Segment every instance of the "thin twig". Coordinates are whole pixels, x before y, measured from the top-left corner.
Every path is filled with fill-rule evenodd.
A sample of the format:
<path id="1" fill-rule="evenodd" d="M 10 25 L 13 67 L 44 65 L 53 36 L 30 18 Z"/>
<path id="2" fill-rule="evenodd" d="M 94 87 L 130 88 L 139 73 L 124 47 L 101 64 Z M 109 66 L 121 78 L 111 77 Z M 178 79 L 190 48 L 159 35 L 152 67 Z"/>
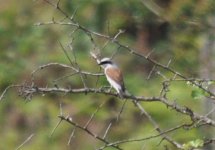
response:
<path id="1" fill-rule="evenodd" d="M 60 119 L 52 131 L 50 135 L 51 138 L 52 136 L 56 130 L 59 125 L 61 124 L 62 120 L 63 119 Z M 60 102 L 60 115 L 63 115 L 62 104 Z"/>
<path id="2" fill-rule="evenodd" d="M 106 144 L 109 144 L 109 142 L 103 138 L 90 131 L 90 130 L 83 127 L 79 125 L 73 121 L 71 121 L 73 120 L 69 118 L 71 117 L 59 116 L 59 119 L 60 117 L 63 121 L 64 120 L 77 128 L 87 133 L 94 138 L 95 138 L 102 142 Z M 122 150 L 117 144 L 115 145 L 110 146 L 114 148 L 115 148 L 119 150 Z"/>
<path id="3" fill-rule="evenodd" d="M 161 134 L 163 132 L 160 128 L 159 126 L 149 113 L 146 111 L 145 110 L 141 105 L 139 102 L 135 101 L 132 102 L 139 108 L 139 109 L 149 120 L 152 124 L 157 132 Z M 182 149 L 182 145 L 178 143 L 171 138 L 165 134 L 162 134 L 162 137 L 172 144 L 176 147 L 180 149 Z"/>
<path id="4" fill-rule="evenodd" d="M 52 131 L 50 135 L 50 137 L 52 137 L 54 133 L 61 123 L 62 121 L 62 119 L 60 119 Z"/>
<path id="5" fill-rule="evenodd" d="M 126 99 L 125 99 L 121 108 L 117 116 L 116 121 L 119 121 L 121 115 L 123 111 L 128 100 Z"/>
<path id="6" fill-rule="evenodd" d="M 9 89 L 17 87 L 22 87 L 24 85 L 12 85 L 14 84 L 7 86 L 0 96 L 0 101 L 4 99 L 2 98 L 4 98 L 6 93 L 7 93 Z"/>
<path id="7" fill-rule="evenodd" d="M 114 122 L 118 122 L 123 111 L 126 103 L 127 103 L 127 99 L 125 99 L 121 108 L 119 112 L 116 117 L 116 119 L 110 122 L 106 130 L 105 131 L 104 135 L 103 136 L 104 140 L 105 139 L 112 126 Z"/>
<path id="8" fill-rule="evenodd" d="M 18 150 L 22 148 L 25 144 L 31 140 L 34 135 L 35 134 L 31 134 L 22 144 L 18 146 L 15 150 Z"/>
<path id="9" fill-rule="evenodd" d="M 75 128 L 73 129 L 68 141 L 67 145 L 70 145 L 71 141 L 74 136 L 76 130 L 75 129 L 77 128 Z"/>
<path id="10" fill-rule="evenodd" d="M 100 104 L 97 108 L 92 114 L 90 118 L 85 125 L 84 128 L 87 128 L 96 114 L 102 107 L 106 102 L 105 100 L 104 102 Z"/>
<path id="11" fill-rule="evenodd" d="M 182 124 L 180 125 L 179 125 L 175 127 L 169 129 L 158 134 L 142 138 L 133 139 L 129 139 L 117 141 L 113 142 L 109 144 L 107 144 L 99 148 L 99 150 L 102 149 L 109 147 L 112 145 L 118 144 L 117 145 L 131 142 L 135 142 L 144 141 L 160 137 L 161 136 L 164 134 L 166 134 L 179 129 L 184 127 L 185 125 L 186 127 L 186 124 Z"/>
<path id="12" fill-rule="evenodd" d="M 106 137 L 112 125 L 112 123 L 111 121 L 105 131 L 104 135 L 103 136 L 104 139 L 106 139 Z"/>
<path id="13" fill-rule="evenodd" d="M 34 75 L 39 71 L 46 68 L 53 66 L 58 66 L 68 69 L 70 69 L 76 72 L 77 73 L 78 73 L 78 69 L 74 67 L 64 64 L 55 62 L 51 62 L 51 63 L 46 64 L 38 67 L 37 69 L 33 70 L 31 74 L 32 78 L 34 78 Z M 81 73 L 85 75 L 100 76 L 104 76 L 104 73 L 95 73 L 83 71 Z"/>

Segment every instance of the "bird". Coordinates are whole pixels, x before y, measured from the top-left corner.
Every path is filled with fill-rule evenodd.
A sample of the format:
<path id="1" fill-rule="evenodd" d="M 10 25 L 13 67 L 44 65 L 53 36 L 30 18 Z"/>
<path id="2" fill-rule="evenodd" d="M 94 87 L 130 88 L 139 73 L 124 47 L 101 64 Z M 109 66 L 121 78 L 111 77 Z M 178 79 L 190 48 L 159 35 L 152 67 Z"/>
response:
<path id="1" fill-rule="evenodd" d="M 99 63 L 99 64 L 104 70 L 105 75 L 107 80 L 111 86 L 112 87 L 116 90 L 119 95 L 120 98 L 123 99 L 125 92 L 125 88 L 124 83 L 123 76 L 122 72 L 116 64 L 109 58 L 105 57 L 106 58 L 101 59 Z"/>

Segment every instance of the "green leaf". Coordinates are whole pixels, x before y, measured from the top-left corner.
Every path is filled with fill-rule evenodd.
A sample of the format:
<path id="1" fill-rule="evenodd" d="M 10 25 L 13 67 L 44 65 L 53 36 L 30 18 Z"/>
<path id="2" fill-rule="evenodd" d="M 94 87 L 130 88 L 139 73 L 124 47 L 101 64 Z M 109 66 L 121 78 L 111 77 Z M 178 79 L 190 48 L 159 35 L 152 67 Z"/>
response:
<path id="1" fill-rule="evenodd" d="M 188 143 L 183 144 L 183 149 L 188 150 L 190 150 L 194 148 L 198 148 L 203 146 L 204 145 L 204 141 L 200 139 L 195 139 L 197 140 L 186 142 Z"/>
<path id="2" fill-rule="evenodd" d="M 205 95 L 204 91 L 200 89 L 195 89 L 193 90 L 192 90 L 191 94 L 192 98 L 197 99 L 202 99 Z"/>

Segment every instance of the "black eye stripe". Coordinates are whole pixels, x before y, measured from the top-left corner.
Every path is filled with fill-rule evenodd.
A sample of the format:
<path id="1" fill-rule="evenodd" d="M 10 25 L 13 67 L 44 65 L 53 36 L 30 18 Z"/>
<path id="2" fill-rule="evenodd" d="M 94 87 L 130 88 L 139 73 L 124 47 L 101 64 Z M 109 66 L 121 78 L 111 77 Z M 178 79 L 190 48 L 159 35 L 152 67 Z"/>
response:
<path id="1" fill-rule="evenodd" d="M 101 65 L 106 64 L 112 64 L 112 62 L 110 61 L 104 61 L 100 63 Z"/>

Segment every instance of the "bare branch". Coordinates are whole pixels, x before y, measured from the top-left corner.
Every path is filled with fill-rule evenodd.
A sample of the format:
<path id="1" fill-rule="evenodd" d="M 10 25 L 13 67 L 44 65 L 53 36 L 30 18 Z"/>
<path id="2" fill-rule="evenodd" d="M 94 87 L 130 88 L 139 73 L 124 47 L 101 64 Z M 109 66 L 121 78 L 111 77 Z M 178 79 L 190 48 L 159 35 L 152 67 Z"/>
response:
<path id="1" fill-rule="evenodd" d="M 160 134 L 163 133 L 159 126 L 149 113 L 148 114 L 146 110 L 145 112 L 145 110 L 141 105 L 139 102 L 135 101 L 132 102 L 138 107 L 142 114 L 143 114 L 147 117 L 154 127 L 156 131 L 158 131 Z M 172 144 L 176 147 L 180 149 L 182 149 L 182 145 L 178 143 L 171 138 L 165 134 L 162 134 L 162 137 Z"/>
<path id="2" fill-rule="evenodd" d="M 77 128 L 75 128 L 73 129 L 68 141 L 67 145 L 70 145 L 71 141 L 74 136 L 76 130 L 75 129 Z"/>
<path id="3" fill-rule="evenodd" d="M 93 59 L 95 59 L 98 64 L 100 63 L 101 55 L 100 57 L 100 52 L 92 52 L 91 50 L 90 54 Z"/>
<path id="4" fill-rule="evenodd" d="M 204 146 L 209 145 L 207 144 L 215 143 L 215 138 L 211 138 L 213 139 L 209 139 L 204 142 Z"/>
<path id="5" fill-rule="evenodd" d="M 0 96 L 0 101 L 4 99 L 2 98 L 4 98 L 6 93 L 7 93 L 9 89 L 17 87 L 21 87 L 23 85 L 9 85 L 9 86 L 5 88 L 5 89 Z"/>
<path id="6" fill-rule="evenodd" d="M 164 10 L 154 2 L 151 0 L 142 0 L 141 2 L 152 12 L 156 15 L 162 18 L 164 17 L 163 14 Z"/>
<path id="7" fill-rule="evenodd" d="M 119 112 L 114 120 L 110 122 L 106 130 L 105 131 L 103 138 L 105 139 L 112 126 L 114 122 L 118 122 L 122 113 L 127 102 L 127 99 L 125 99 Z"/>
<path id="8" fill-rule="evenodd" d="M 112 123 L 111 121 L 105 131 L 104 135 L 103 136 L 104 139 L 106 139 L 106 137 L 112 125 Z"/>
<path id="9" fill-rule="evenodd" d="M 92 31 L 88 29 L 76 22 L 74 24 L 74 21 L 70 19 L 68 15 L 60 8 L 58 6 L 57 10 L 61 12 L 64 16 L 70 20 L 72 22 L 66 23 L 61 24 L 60 22 L 50 22 L 47 24 L 56 24 L 67 25 L 71 25 L 78 28 L 79 29 L 83 31 L 89 36 L 92 38 L 92 34 L 93 35 L 104 38 L 111 41 L 121 47 L 127 50 L 132 54 L 138 57 L 143 58 L 147 60 L 154 65 L 157 65 L 155 66 L 160 67 L 178 76 L 183 79 L 187 80 L 187 77 L 186 77 L 180 73 L 171 68 L 167 65 L 167 66 L 160 63 L 140 53 L 138 53 L 138 51 L 129 47 L 129 46 L 123 44 L 113 37 L 106 35 L 98 33 L 94 31 Z M 204 91 L 210 95 L 209 97 L 212 99 L 215 99 L 215 94 L 202 86 L 201 84 L 198 84 L 192 81 L 191 80 L 192 84 L 193 84 Z M 40 22 L 39 25 L 42 25 Z M 146 1 L 148 4 L 148 0 Z"/>
<path id="10" fill-rule="evenodd" d="M 118 144 L 116 145 L 132 142 L 136 142 L 149 140 L 160 137 L 164 134 L 166 134 L 179 129 L 184 127 L 185 125 L 186 127 L 186 124 L 182 124 L 177 126 L 162 132 L 163 133 L 156 134 L 158 135 L 153 135 L 148 137 L 135 139 L 129 139 L 117 141 L 103 146 L 104 147 L 100 147 L 99 149 L 103 149 L 107 147 L 110 147 L 112 145 Z"/>
<path id="11" fill-rule="evenodd" d="M 62 120 L 61 118 L 58 123 L 57 123 L 55 127 L 52 131 L 50 135 L 51 138 L 52 136 L 59 125 L 61 124 Z M 60 115 L 63 115 L 63 112 L 61 102 L 60 105 Z"/>
<path id="12" fill-rule="evenodd" d="M 50 137 L 52 137 L 54 133 L 60 124 L 61 124 L 62 120 L 63 119 L 60 119 L 52 131 L 50 135 Z"/>
<path id="13" fill-rule="evenodd" d="M 104 102 L 99 105 L 99 107 L 96 107 L 98 108 L 94 111 L 96 112 L 93 112 L 90 118 L 87 122 L 85 126 L 83 127 L 85 128 L 89 127 L 87 126 L 89 125 L 96 114 L 102 107 L 106 102 L 105 100 Z"/>
<path id="14" fill-rule="evenodd" d="M 61 47 L 61 48 L 63 51 L 66 57 L 69 61 L 72 66 L 74 66 L 72 61 L 69 55 L 65 49 L 60 41 L 58 41 Z M 76 60 L 75 61 L 76 63 Z"/>
<path id="15" fill-rule="evenodd" d="M 66 69 L 70 69 L 76 72 L 77 73 L 78 73 L 78 69 L 76 68 L 65 64 L 53 62 L 54 63 L 50 63 L 40 66 L 31 73 L 32 79 L 33 81 L 34 79 L 34 74 L 35 74 L 39 71 L 52 66 L 58 66 L 62 67 Z M 98 76 L 102 76 L 105 74 L 103 73 L 95 73 L 83 71 L 82 71 L 79 73 L 86 75 Z"/>
<path id="16" fill-rule="evenodd" d="M 171 108 L 176 111 L 182 113 L 182 114 L 190 116 L 190 118 L 194 121 L 201 120 L 209 125 L 215 126 L 215 121 L 209 118 L 198 114 L 193 112 L 190 108 L 184 107 L 182 107 L 178 105 L 174 102 L 173 103 L 165 98 L 161 97 L 148 97 L 128 95 L 126 95 L 126 93 L 124 98 L 134 101 L 135 99 L 138 103 L 138 101 L 142 101 L 149 102 L 156 101 L 160 102 L 164 104 L 169 108 Z M 118 94 L 107 91 L 102 90 L 102 88 L 99 89 L 89 88 L 72 89 L 60 88 L 52 87 L 54 88 L 42 88 L 27 86 L 22 89 L 24 94 L 25 93 L 31 94 L 38 93 L 68 93 L 94 93 L 110 95 L 117 97 L 118 97 Z"/>
<path id="17" fill-rule="evenodd" d="M 144 141 L 159 137 L 162 138 L 159 144 L 164 140 L 166 140 L 176 148 L 183 149 L 183 145 L 179 143 L 168 135 L 168 133 L 173 132 L 179 129 L 183 128 L 187 130 L 205 125 L 215 126 L 215 121 L 208 116 L 213 113 L 215 109 L 210 110 L 207 114 L 203 115 L 197 113 L 188 107 L 180 105 L 173 100 L 168 98 L 167 93 L 169 90 L 172 82 L 184 82 L 185 84 L 189 81 L 192 85 L 202 90 L 210 96 L 206 96 L 211 100 L 215 100 L 215 93 L 209 90 L 207 86 L 209 81 L 215 82 L 215 80 L 209 79 L 200 79 L 187 77 L 170 66 L 171 62 L 171 58 L 167 64 L 163 64 L 150 57 L 153 51 L 153 50 L 147 54 L 143 54 L 127 45 L 121 42 L 118 37 L 126 31 L 120 30 L 115 35 L 111 36 L 107 34 L 99 33 L 87 28 L 83 25 L 79 24 L 74 18 L 76 14 L 77 8 L 72 15 L 67 14 L 60 6 L 60 0 L 55 4 L 48 0 L 42 0 L 51 6 L 63 16 L 63 19 L 58 20 L 53 17 L 51 21 L 34 24 L 38 26 L 43 25 L 65 25 L 73 28 L 71 36 L 74 36 L 74 32 L 83 31 L 85 35 L 90 39 L 91 45 L 94 47 L 90 51 L 91 57 L 98 63 L 100 63 L 101 57 L 101 53 L 99 47 L 96 42 L 96 38 L 106 39 L 106 41 L 101 49 L 102 50 L 110 43 L 119 48 L 115 51 L 114 51 L 111 57 L 112 59 L 121 49 L 128 52 L 136 58 L 139 58 L 150 63 L 153 67 L 149 74 L 147 79 L 150 79 L 152 74 L 155 72 L 165 80 L 162 83 L 163 86 L 160 91 L 160 95 L 157 97 L 148 97 L 125 94 L 125 100 L 115 119 L 109 123 L 105 129 L 103 137 L 101 137 L 88 129 L 88 128 L 95 116 L 103 106 L 105 102 L 101 103 L 91 115 L 89 119 L 84 126 L 82 126 L 73 121 L 71 117 L 66 117 L 63 115 L 61 105 L 60 110 L 59 121 L 51 133 L 51 137 L 62 121 L 65 121 L 74 126 L 74 127 L 68 141 L 68 145 L 70 144 L 72 139 L 74 136 L 76 129 L 78 129 L 88 134 L 99 141 L 103 142 L 104 145 L 98 149 L 103 149 L 110 147 L 117 149 L 122 149 L 118 146 L 123 143 Z M 71 59 L 69 54 L 60 41 L 59 43 L 66 57 L 69 61 L 70 65 L 58 63 L 50 63 L 40 66 L 31 73 L 31 85 L 24 84 L 22 85 L 10 85 L 4 90 L 0 97 L 0 101 L 2 100 L 10 88 L 19 87 L 20 94 L 26 99 L 32 99 L 33 95 L 37 94 L 56 93 L 72 94 L 83 93 L 101 94 L 115 97 L 119 97 L 117 94 L 103 89 L 104 88 L 97 88 L 97 82 L 95 87 L 88 87 L 86 79 L 88 75 L 97 78 L 98 82 L 99 77 L 105 75 L 102 73 L 97 73 L 85 71 L 79 66 L 77 57 L 72 45 L 73 37 L 68 46 L 71 50 L 72 54 L 75 57 Z M 122 114 L 127 101 L 132 101 L 140 112 L 146 116 L 153 127 L 158 133 L 158 134 L 147 137 L 136 139 L 132 139 L 113 141 L 111 142 L 105 139 L 110 132 L 114 121 L 117 122 Z M 84 87 L 71 89 L 71 88 L 54 87 L 37 87 L 35 81 L 35 74 L 42 69 L 51 67 L 52 66 L 57 66 L 71 71 L 71 73 L 57 78 L 54 82 L 56 82 L 71 76 L 79 75 L 79 76 Z M 167 108 L 189 117 L 192 123 L 188 125 L 186 124 L 182 124 L 164 131 L 160 127 L 158 122 L 143 108 L 142 103 L 145 102 L 155 102 L 155 101 L 167 106 Z M 151 11 L 160 17 L 166 20 L 162 10 L 157 4 L 150 0 L 142 0 L 142 3 Z M 213 138 L 204 140 L 204 145 L 215 143 Z M 32 135 L 27 138 L 17 149 L 19 149 L 34 136 Z M 165 74 L 167 71 L 168 75 Z M 167 76 L 171 75 L 171 77 Z"/>
<path id="18" fill-rule="evenodd" d="M 103 138 L 95 134 L 89 130 L 79 125 L 73 121 L 72 120 L 70 117 L 60 116 L 58 117 L 61 118 L 63 120 L 64 120 L 77 128 L 80 129 L 85 132 L 92 136 L 92 137 L 97 139 L 102 142 L 106 144 L 109 144 L 109 142 Z M 114 145 L 110 146 L 112 147 L 120 150 L 123 150 L 116 144 Z"/>
<path id="19" fill-rule="evenodd" d="M 22 148 L 25 144 L 31 140 L 34 135 L 35 134 L 31 134 L 23 143 L 16 148 L 16 150 L 18 150 Z"/>
<path id="20" fill-rule="evenodd" d="M 152 74 L 156 68 L 156 65 L 154 65 L 149 74 L 147 78 L 148 81 L 150 79 Z"/>

